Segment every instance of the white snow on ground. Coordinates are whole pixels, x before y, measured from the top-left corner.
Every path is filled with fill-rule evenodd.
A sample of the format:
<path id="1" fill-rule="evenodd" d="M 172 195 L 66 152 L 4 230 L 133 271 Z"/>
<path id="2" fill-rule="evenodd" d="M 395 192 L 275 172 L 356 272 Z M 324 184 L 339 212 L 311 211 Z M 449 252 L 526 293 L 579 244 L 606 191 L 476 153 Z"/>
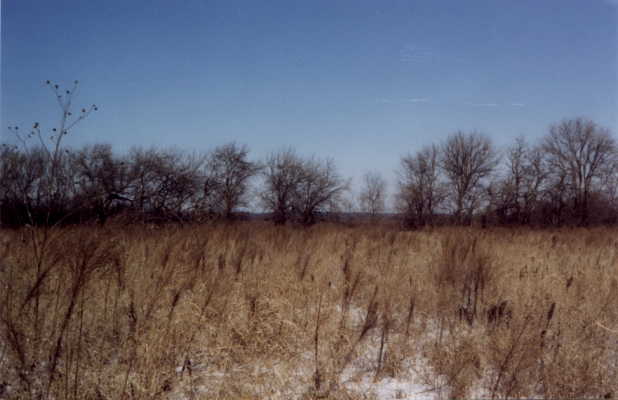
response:
<path id="1" fill-rule="evenodd" d="M 434 344 L 438 336 L 436 323 L 427 323 L 423 337 L 415 342 L 416 358 L 406 361 L 395 377 L 384 376 L 376 380 L 376 360 L 380 344 L 380 340 L 377 330 L 359 346 L 355 357 L 341 373 L 338 382 L 339 388 L 344 388 L 351 394 L 357 394 L 361 399 L 382 400 L 440 400 L 449 398 L 449 389 L 443 378 L 433 376 L 427 360 L 423 358 L 421 349 L 429 343 Z M 278 362 L 266 362 L 262 364 L 237 366 L 227 372 L 219 371 L 199 365 L 194 367 L 193 375 L 201 377 L 198 384 L 194 384 L 192 390 L 194 395 L 215 394 L 229 382 L 242 383 L 259 391 L 264 398 L 275 399 L 301 399 L 313 388 L 314 356 L 312 352 L 306 352 L 290 360 Z M 364 317 L 363 310 L 351 308 L 349 312 L 349 322 L 353 324 L 362 324 Z M 468 398 L 481 398 L 486 397 L 478 382 L 478 387 L 471 388 Z M 179 394 L 175 399 L 182 400 L 192 398 L 185 390 L 183 394 Z"/>
<path id="2" fill-rule="evenodd" d="M 376 365 L 376 356 L 379 351 L 379 339 L 376 335 L 369 337 L 367 343 L 361 347 L 359 356 L 354 360 L 350 364 L 342 374 L 340 381 L 343 386 L 350 392 L 362 395 L 374 395 L 377 400 L 406 399 L 432 400 L 437 398 L 435 390 L 424 382 L 421 372 L 428 367 L 426 361 L 419 357 L 412 361 L 408 361 L 402 371 L 395 377 L 384 377 L 376 379 L 375 375 Z"/>
<path id="3" fill-rule="evenodd" d="M 402 399 L 431 400 L 446 398 L 446 392 L 441 394 L 432 388 L 422 383 L 422 379 L 412 370 L 407 374 L 394 378 L 388 377 L 375 381 L 375 372 L 366 370 L 358 371 L 354 366 L 345 370 L 340 379 L 340 385 L 352 393 L 358 394 L 363 398 L 381 400 Z M 278 378 L 263 386 L 262 393 L 272 399 L 299 399 L 311 390 L 313 369 L 312 360 L 307 360 L 304 364 L 291 368 L 287 366 L 274 366 L 267 371 L 270 379 L 274 375 Z M 203 383 L 195 386 L 192 389 L 194 395 L 215 394 L 229 376 L 220 372 L 207 372 L 198 372 L 203 379 Z M 185 391 L 185 394 L 175 398 L 182 400 L 191 398 Z M 259 376 L 260 371 L 250 373 L 254 377 Z M 373 357 L 375 353 L 371 352 L 368 356 Z M 239 372 L 235 370 L 232 374 Z"/>
<path id="4" fill-rule="evenodd" d="M 350 390 L 360 393 L 373 393 L 378 400 L 404 399 L 427 400 L 432 400 L 437 397 L 433 391 L 425 386 L 415 383 L 411 380 L 407 380 L 392 378 L 386 378 L 374 383 L 371 378 L 366 377 L 353 388 L 347 386 Z"/>
<path id="5" fill-rule="evenodd" d="M 231 381 L 250 389 L 258 388 L 264 398 L 275 399 L 300 399 L 310 391 L 313 385 L 314 357 L 313 352 L 307 352 L 287 361 L 273 361 L 249 365 L 236 365 L 225 370 L 218 369 L 208 363 L 205 359 L 201 362 L 196 359 L 203 358 L 198 356 L 192 361 L 191 372 L 178 365 L 176 372 L 180 383 L 169 397 L 178 400 L 185 400 L 207 396 L 216 396 L 226 389 Z M 431 385 L 426 382 L 431 373 L 427 360 L 423 359 L 421 353 L 422 341 L 416 343 L 418 357 L 412 360 L 408 360 L 395 377 L 387 377 L 375 378 L 376 357 L 379 351 L 380 342 L 378 333 L 374 332 L 359 346 L 357 354 L 340 375 L 338 383 L 340 388 L 344 388 L 351 394 L 358 394 L 359 398 L 375 400 L 438 400 L 448 398 L 448 390 L 439 377 L 432 378 Z M 364 316 L 363 310 L 352 308 L 349 312 L 349 322 L 353 324 L 362 324 Z M 426 341 L 435 341 L 434 325 L 429 323 L 424 336 Z M 3 362 L 7 347 L 0 341 L 0 362 Z M 11 385 L 3 388 L 4 397 L 11 392 Z M 474 390 L 470 394 L 480 394 L 480 391 Z M 484 396 L 471 396 L 479 399 Z"/>
<path id="6" fill-rule="evenodd" d="M 403 400 L 408 399 L 435 400 L 448 398 L 448 389 L 442 378 L 432 376 L 428 361 L 422 357 L 422 347 L 430 343 L 435 343 L 438 336 L 437 324 L 430 321 L 424 325 L 423 339 L 417 338 L 414 344 L 416 356 L 405 361 L 395 376 L 381 376 L 376 379 L 377 354 L 379 353 L 380 339 L 378 332 L 374 331 L 357 347 L 354 357 L 341 373 L 335 386 L 345 389 L 348 393 L 358 395 L 360 399 L 383 400 Z M 298 355 L 290 360 L 260 362 L 248 365 L 237 365 L 225 371 L 218 370 L 207 362 L 193 364 L 192 373 L 193 377 L 199 377 L 187 385 L 191 379 L 187 379 L 187 372 L 178 367 L 177 372 L 185 377 L 184 382 L 176 393 L 175 399 L 183 400 L 192 398 L 196 395 L 217 395 L 220 391 L 225 392 L 230 386 L 245 387 L 264 398 L 275 399 L 301 399 L 311 392 L 314 384 L 313 379 L 315 364 L 313 352 L 309 351 Z M 366 312 L 360 308 L 349 307 L 347 323 L 362 326 Z M 481 394 L 480 390 L 472 389 L 471 394 Z M 391 340 L 397 340 L 394 335 Z M 337 312 L 343 311 L 338 307 Z"/>

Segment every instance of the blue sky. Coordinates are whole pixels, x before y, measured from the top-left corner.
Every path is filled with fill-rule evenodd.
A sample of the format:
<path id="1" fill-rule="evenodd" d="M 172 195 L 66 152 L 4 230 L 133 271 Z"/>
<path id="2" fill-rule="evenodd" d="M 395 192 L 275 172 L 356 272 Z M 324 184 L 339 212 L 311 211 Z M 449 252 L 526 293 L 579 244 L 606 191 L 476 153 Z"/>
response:
<path id="1" fill-rule="evenodd" d="M 119 152 L 136 145 L 203 150 L 231 141 L 248 144 L 256 158 L 289 144 L 304 154 L 334 157 L 345 176 L 357 177 L 374 168 L 392 180 L 401 155 L 444 138 L 456 130 L 477 130 L 491 136 L 498 145 L 505 145 L 521 133 L 533 141 L 545 133 L 550 124 L 567 117 L 586 116 L 617 132 L 617 1 L 604 0 L 331 1 L 282 1 L 110 0 L 106 1 L 66 0 L 2 0 L 2 23 L 2 136 L 11 141 L 6 125 L 30 126 L 35 120 L 50 129 L 58 113 L 54 98 L 43 83 L 47 79 L 68 85 L 77 78 L 82 83 L 76 105 L 97 104 L 101 110 L 77 127 L 67 140 L 72 145 L 100 142 L 112 143 Z"/>

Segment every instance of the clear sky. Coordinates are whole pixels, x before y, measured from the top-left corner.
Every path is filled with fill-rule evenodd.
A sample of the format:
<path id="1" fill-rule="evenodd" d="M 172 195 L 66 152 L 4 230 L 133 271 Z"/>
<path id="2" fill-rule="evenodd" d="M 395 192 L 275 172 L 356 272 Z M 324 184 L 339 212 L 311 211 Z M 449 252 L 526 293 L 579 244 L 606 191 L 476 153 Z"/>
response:
<path id="1" fill-rule="evenodd" d="M 365 170 L 377 169 L 392 181 L 400 156 L 443 138 L 457 130 L 477 130 L 491 136 L 498 145 L 504 145 L 522 133 L 532 141 L 545 133 L 550 124 L 567 117 L 586 116 L 618 133 L 617 0 L 433 0 L 415 1 L 313 0 L 309 1 L 101 0 L 1 0 L 2 60 L 2 135 L 10 141 L 7 125 L 30 126 L 35 120 L 50 129 L 58 113 L 54 98 L 43 82 L 47 79 L 68 85 L 77 78 L 82 83 L 77 105 L 97 104 L 101 109 L 78 127 L 68 139 L 71 145 L 108 141 L 120 152 L 137 145 L 203 150 L 231 141 L 248 144 L 257 158 L 283 146 L 292 145 L 302 154 L 334 157 L 344 175 L 358 178 Z"/>

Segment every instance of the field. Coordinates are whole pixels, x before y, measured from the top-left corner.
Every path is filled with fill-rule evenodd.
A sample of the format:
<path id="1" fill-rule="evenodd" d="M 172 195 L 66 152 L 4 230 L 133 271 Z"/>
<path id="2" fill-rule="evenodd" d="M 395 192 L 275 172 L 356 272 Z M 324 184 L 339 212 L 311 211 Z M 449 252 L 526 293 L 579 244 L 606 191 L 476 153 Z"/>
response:
<path id="1" fill-rule="evenodd" d="M 116 226 L 45 229 L 31 228 L 0 232 L 0 398 L 55 399 L 253 399 L 530 398 L 615 398 L 618 394 L 618 230 L 609 228 L 549 230 L 449 228 L 403 231 L 380 227 L 320 224 L 310 228 L 280 227 L 258 222 L 176 227 Z"/>

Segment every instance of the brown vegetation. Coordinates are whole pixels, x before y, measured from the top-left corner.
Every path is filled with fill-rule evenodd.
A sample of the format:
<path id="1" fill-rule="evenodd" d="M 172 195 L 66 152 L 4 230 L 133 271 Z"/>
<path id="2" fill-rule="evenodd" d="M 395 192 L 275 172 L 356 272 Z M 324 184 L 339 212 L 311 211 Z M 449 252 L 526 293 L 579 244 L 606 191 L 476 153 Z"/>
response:
<path id="1" fill-rule="evenodd" d="M 323 224 L 307 229 L 256 223 L 175 227 L 119 226 L 111 224 L 101 227 L 28 228 L 0 231 L 0 398 L 86 399 L 157 398 L 217 399 L 278 398 L 367 398 L 353 388 L 363 374 L 371 374 L 374 383 L 390 377 L 417 377 L 438 396 L 463 398 L 475 395 L 500 398 L 540 396 L 544 398 L 609 398 L 618 394 L 618 337 L 612 330 L 618 326 L 618 231 L 604 228 L 550 231 L 450 228 L 405 232 L 381 228 L 354 228 Z"/>

